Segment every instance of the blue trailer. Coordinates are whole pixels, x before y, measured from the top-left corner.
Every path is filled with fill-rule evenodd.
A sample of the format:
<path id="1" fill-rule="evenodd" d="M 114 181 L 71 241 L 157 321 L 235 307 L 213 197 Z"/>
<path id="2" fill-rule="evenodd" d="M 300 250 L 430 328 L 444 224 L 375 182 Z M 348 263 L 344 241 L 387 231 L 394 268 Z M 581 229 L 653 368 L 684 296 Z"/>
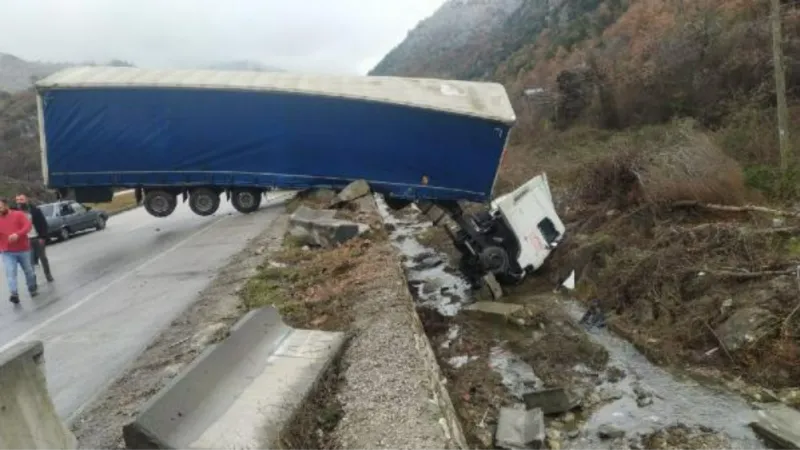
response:
<path id="1" fill-rule="evenodd" d="M 217 211 L 223 193 L 242 214 L 257 210 L 265 193 L 273 189 L 341 188 L 361 178 L 395 206 L 427 200 L 441 206 L 465 228 L 469 228 L 458 207 L 458 201 L 489 203 L 510 130 L 516 119 L 504 86 L 494 83 L 384 77 L 303 75 L 279 73 L 184 70 L 153 70 L 124 67 L 84 67 L 65 69 L 36 83 L 43 173 L 46 185 L 64 196 L 73 195 L 80 202 L 110 202 L 114 188 L 133 188 L 151 216 L 166 217 L 174 211 L 181 195 L 197 215 L 210 215 Z M 465 237 L 468 251 L 494 246 L 472 228 Z M 506 253 L 524 254 L 518 249 L 510 248 Z M 495 251 L 493 267 L 499 265 Z"/>
<path id="2" fill-rule="evenodd" d="M 486 203 L 490 198 L 500 159 L 515 117 L 504 88 L 500 84 L 382 77 L 350 77 L 216 71 L 151 70 L 122 67 L 87 67 L 66 69 L 38 82 L 43 176 L 48 187 L 62 191 L 72 190 L 79 201 L 110 200 L 112 187 L 140 188 L 146 193 L 156 191 L 190 196 L 198 188 L 230 193 L 243 191 L 260 194 L 270 189 L 339 188 L 357 179 L 366 179 L 376 191 L 398 199 L 466 200 Z M 234 205 L 245 213 L 254 207 L 243 207 L 233 194 Z M 168 216 L 169 208 L 155 214 Z"/>

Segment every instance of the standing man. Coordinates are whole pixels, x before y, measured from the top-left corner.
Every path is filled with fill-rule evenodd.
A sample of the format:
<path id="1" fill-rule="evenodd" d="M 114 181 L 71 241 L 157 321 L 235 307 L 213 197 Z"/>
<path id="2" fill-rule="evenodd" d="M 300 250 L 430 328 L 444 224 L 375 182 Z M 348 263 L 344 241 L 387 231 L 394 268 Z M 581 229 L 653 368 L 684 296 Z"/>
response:
<path id="1" fill-rule="evenodd" d="M 21 211 L 27 215 L 33 226 L 28 235 L 31 247 L 31 255 L 32 265 L 36 266 L 40 260 L 47 281 L 52 283 L 53 279 L 51 273 L 49 263 L 46 253 L 46 242 L 48 234 L 48 227 L 46 219 L 40 209 L 35 205 L 31 204 L 27 196 L 23 194 L 18 194 L 15 199 L 18 207 Z"/>
<path id="2" fill-rule="evenodd" d="M 30 256 L 30 245 L 28 234 L 32 227 L 31 223 L 23 212 L 10 209 L 7 200 L 0 198 L 0 251 L 5 269 L 10 295 L 10 301 L 15 304 L 20 303 L 17 286 L 17 265 L 22 267 L 27 284 L 28 290 L 32 297 L 37 295 L 37 286 L 35 273 L 32 266 Z"/>

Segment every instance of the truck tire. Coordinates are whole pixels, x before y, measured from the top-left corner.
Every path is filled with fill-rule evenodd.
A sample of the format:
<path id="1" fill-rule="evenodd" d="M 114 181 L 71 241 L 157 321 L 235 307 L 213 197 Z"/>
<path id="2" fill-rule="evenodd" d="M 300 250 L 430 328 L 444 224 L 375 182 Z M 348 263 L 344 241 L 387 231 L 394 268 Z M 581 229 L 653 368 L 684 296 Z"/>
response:
<path id="1" fill-rule="evenodd" d="M 261 192 L 256 189 L 235 189 L 232 191 L 231 202 L 234 208 L 240 213 L 247 214 L 254 212 L 260 207 L 261 201 Z"/>
<path id="2" fill-rule="evenodd" d="M 482 250 L 479 256 L 482 267 L 488 272 L 491 272 L 497 274 L 503 273 L 507 271 L 509 267 L 509 256 L 505 249 L 497 246 L 489 246 Z"/>
<path id="3" fill-rule="evenodd" d="M 194 213 L 200 216 L 209 216 L 215 213 L 218 209 L 220 205 L 220 197 L 218 193 L 208 188 L 197 188 L 191 190 L 189 196 L 189 207 Z"/>
<path id="4" fill-rule="evenodd" d="M 147 191 L 143 202 L 145 210 L 152 216 L 162 218 L 171 215 L 177 207 L 177 199 L 175 195 L 163 190 L 153 190 L 151 191 Z"/>

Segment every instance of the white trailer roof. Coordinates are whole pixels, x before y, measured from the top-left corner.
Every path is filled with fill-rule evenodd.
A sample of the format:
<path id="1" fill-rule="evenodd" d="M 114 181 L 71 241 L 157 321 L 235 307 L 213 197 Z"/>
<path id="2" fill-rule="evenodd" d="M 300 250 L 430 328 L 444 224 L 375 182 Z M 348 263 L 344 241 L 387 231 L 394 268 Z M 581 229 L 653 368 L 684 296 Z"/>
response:
<path id="1" fill-rule="evenodd" d="M 456 81 L 433 79 L 366 76 L 339 76 L 260 72 L 198 70 L 161 70 L 124 67 L 104 67 L 92 66 L 65 69 L 36 82 L 37 89 L 102 88 L 106 87 L 157 88 L 191 88 L 282 92 L 337 97 L 382 102 L 441 111 L 470 116 L 512 124 L 516 119 L 514 111 L 504 87 L 499 83 Z"/>

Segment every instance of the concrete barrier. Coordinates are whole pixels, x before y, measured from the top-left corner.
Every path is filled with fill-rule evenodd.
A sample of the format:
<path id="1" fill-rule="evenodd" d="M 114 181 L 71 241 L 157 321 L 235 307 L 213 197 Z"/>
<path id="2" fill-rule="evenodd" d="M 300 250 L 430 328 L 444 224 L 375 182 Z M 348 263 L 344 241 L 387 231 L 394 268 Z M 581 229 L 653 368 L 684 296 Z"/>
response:
<path id="1" fill-rule="evenodd" d="M 280 434 L 337 355 L 344 341 L 344 333 L 294 329 L 286 325 L 274 307 L 250 311 L 234 325 L 226 339 L 209 347 L 164 388 L 146 403 L 135 420 L 122 429 L 127 448 L 276 448 Z"/>
<path id="2" fill-rule="evenodd" d="M 368 230 L 368 225 L 333 218 L 337 211 L 324 209 L 320 210 L 312 209 L 301 205 L 290 217 L 290 234 L 306 243 L 322 247 L 330 247 L 347 241 Z"/>
<path id="3" fill-rule="evenodd" d="M 0 449 L 77 449 L 77 439 L 64 424 L 58 415 L 49 394 L 43 367 L 43 346 L 41 341 L 20 342 L 0 353 Z"/>

